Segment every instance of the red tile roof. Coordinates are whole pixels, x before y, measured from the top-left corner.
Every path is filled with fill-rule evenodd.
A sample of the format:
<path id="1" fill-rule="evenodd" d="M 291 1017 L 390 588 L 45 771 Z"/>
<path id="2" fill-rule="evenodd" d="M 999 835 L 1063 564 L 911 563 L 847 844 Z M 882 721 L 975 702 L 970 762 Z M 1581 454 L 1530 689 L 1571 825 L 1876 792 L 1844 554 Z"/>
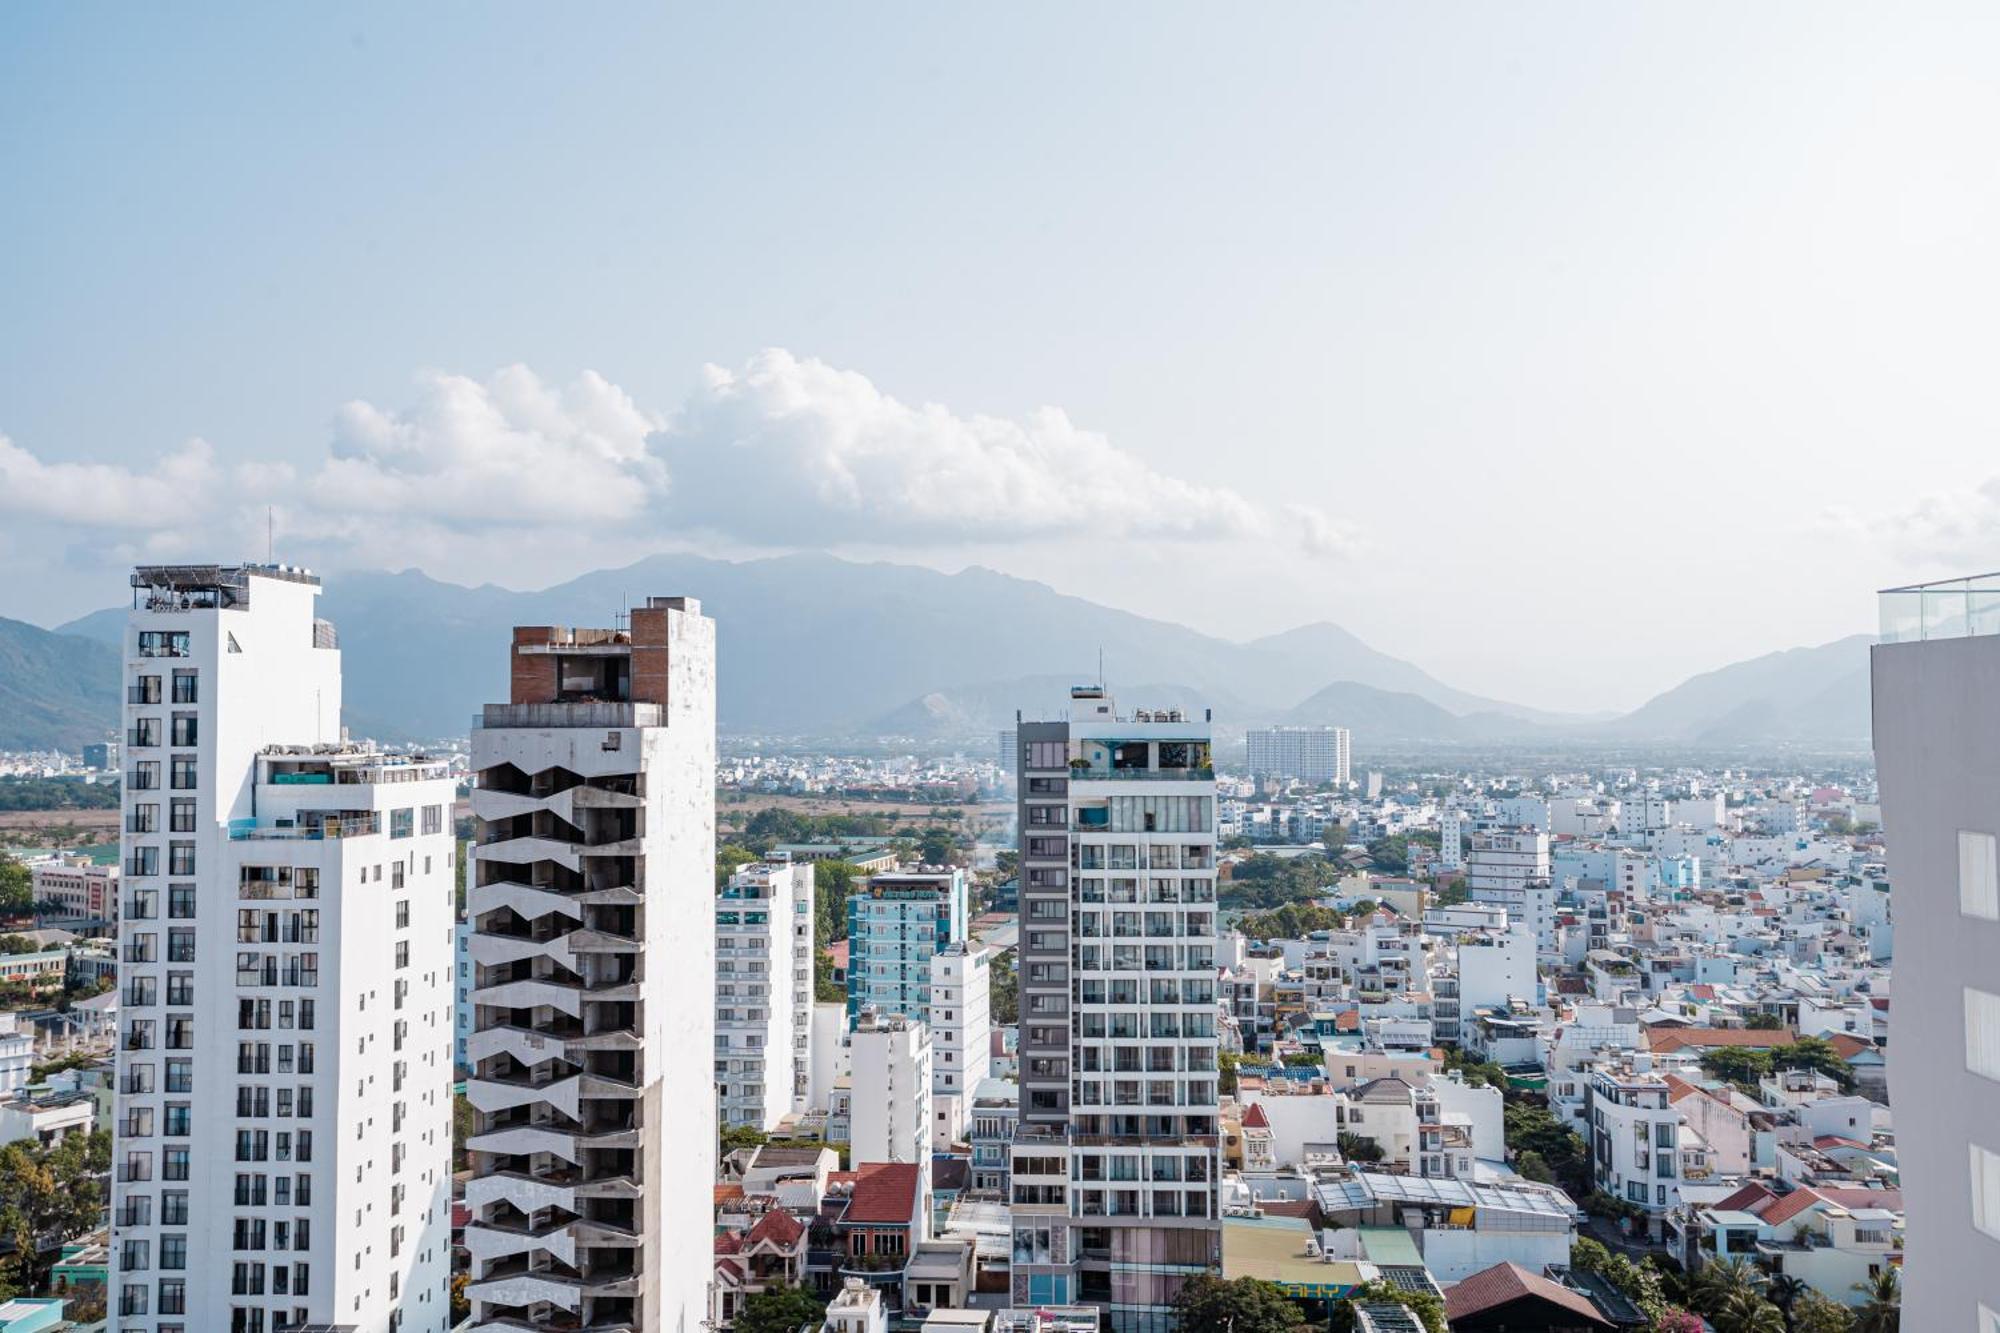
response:
<path id="1" fill-rule="evenodd" d="M 1776 1226 L 1781 1225 L 1799 1216 L 1814 1206 L 1827 1201 L 1825 1197 L 1810 1187 L 1803 1186 L 1770 1203 L 1757 1214 L 1766 1225 Z"/>
<path id="2" fill-rule="evenodd" d="M 1775 1197 L 1775 1193 L 1758 1183 L 1749 1183 L 1712 1206 L 1719 1211 L 1748 1211 L 1754 1213 Z"/>
<path id="3" fill-rule="evenodd" d="M 1243 1116 L 1241 1123 L 1244 1129 L 1266 1129 L 1271 1128 L 1266 1114 L 1258 1103 L 1252 1103 Z"/>
<path id="4" fill-rule="evenodd" d="M 1901 1191 L 1897 1189 L 1873 1189 L 1857 1187 L 1818 1187 L 1818 1192 L 1831 1202 L 1848 1209 L 1883 1209 L 1893 1211 L 1902 1211 L 1904 1207 Z"/>
<path id="5" fill-rule="evenodd" d="M 1874 1042 L 1851 1034 L 1843 1033 L 1835 1033 L 1828 1038 L 1829 1044 L 1843 1059 L 1851 1060 L 1857 1055 L 1865 1051 L 1873 1052 L 1876 1048 Z"/>
<path id="6" fill-rule="evenodd" d="M 1565 1309 L 1592 1327 L 1613 1328 L 1586 1297 L 1510 1262 L 1504 1262 L 1474 1274 L 1449 1288 L 1445 1294 L 1447 1320 L 1454 1322 L 1527 1298 L 1537 1298 Z"/>
<path id="7" fill-rule="evenodd" d="M 918 1166 L 913 1163 L 878 1163 L 862 1165 L 858 1168 L 852 1194 L 843 1217 L 847 1223 L 880 1224 L 908 1223 L 918 1213 L 918 1196 L 921 1178 Z"/>
<path id="8" fill-rule="evenodd" d="M 1649 1030 L 1646 1035 L 1650 1050 L 1665 1053 L 1688 1047 L 1703 1049 L 1726 1047 L 1768 1048 L 1792 1045 L 1796 1040 L 1794 1032 L 1784 1029 L 1679 1028 L 1668 1030 Z"/>
<path id="9" fill-rule="evenodd" d="M 805 1228 L 783 1208 L 773 1208 L 766 1212 L 749 1231 L 746 1239 L 749 1244 L 768 1242 L 787 1249 L 793 1248 L 805 1233 Z"/>

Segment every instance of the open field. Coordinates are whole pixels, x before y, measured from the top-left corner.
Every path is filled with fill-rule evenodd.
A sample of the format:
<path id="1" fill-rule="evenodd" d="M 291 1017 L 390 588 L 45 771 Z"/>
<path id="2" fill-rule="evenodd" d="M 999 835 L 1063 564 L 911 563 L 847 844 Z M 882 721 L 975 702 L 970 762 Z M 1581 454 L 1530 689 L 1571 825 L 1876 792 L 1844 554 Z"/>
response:
<path id="1" fill-rule="evenodd" d="M 102 810 L 0 811 L 0 846 L 71 846 L 118 841 L 121 812 L 115 809 Z"/>

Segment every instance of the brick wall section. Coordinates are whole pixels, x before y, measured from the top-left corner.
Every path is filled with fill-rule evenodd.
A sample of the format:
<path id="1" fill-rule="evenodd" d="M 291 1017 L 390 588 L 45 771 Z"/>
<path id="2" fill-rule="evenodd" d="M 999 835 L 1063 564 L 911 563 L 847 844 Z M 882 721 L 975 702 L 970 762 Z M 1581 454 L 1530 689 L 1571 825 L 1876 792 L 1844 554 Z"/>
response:
<path id="1" fill-rule="evenodd" d="M 520 645 L 550 643 L 560 632 L 557 628 L 545 626 L 518 626 L 513 633 L 513 646 L 510 650 L 510 702 L 514 704 L 554 703 L 557 693 L 557 659 L 550 655 L 526 655 L 517 651 Z"/>
<path id="2" fill-rule="evenodd" d="M 632 642 L 630 695 L 633 701 L 664 705 L 668 703 L 669 683 L 669 609 L 662 606 L 648 606 L 633 609 L 630 613 L 630 629 Z"/>

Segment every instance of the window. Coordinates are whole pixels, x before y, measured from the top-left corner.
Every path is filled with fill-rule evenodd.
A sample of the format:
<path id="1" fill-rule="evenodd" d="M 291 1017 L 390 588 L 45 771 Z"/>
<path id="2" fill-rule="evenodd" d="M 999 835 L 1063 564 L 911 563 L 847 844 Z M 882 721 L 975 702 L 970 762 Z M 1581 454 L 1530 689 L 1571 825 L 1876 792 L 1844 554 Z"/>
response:
<path id="1" fill-rule="evenodd" d="M 1958 836 L 1960 909 L 1962 914 L 1988 920 L 2000 920 L 2000 852 L 1993 834 L 1959 831 Z"/>
<path id="2" fill-rule="evenodd" d="M 187 755 L 174 755 L 171 760 L 170 786 L 176 790 L 194 790 L 198 785 L 197 762 L 195 756 Z"/>
<path id="3" fill-rule="evenodd" d="M 142 760 L 129 765 L 127 773 L 127 787 L 133 790 L 154 790 L 160 787 L 160 763 L 156 760 Z"/>
<path id="4" fill-rule="evenodd" d="M 1966 1067 L 1969 1071 L 2000 1082 L 2000 997 L 1977 989 L 1964 988 L 1965 1048 Z"/>
<path id="5" fill-rule="evenodd" d="M 172 699 L 173 704 L 190 704 L 198 702 L 197 672 L 190 669 L 177 669 L 173 672 Z"/>
<path id="6" fill-rule="evenodd" d="M 160 809 L 158 803 L 134 805 L 127 821 L 127 831 L 135 833 L 158 833 Z"/>
<path id="7" fill-rule="evenodd" d="M 427 835 L 435 835 L 443 832 L 443 805 L 428 805 L 422 808 L 422 834 Z"/>
<path id="8" fill-rule="evenodd" d="M 136 683 L 128 690 L 128 702 L 137 705 L 158 705 L 161 701 L 161 678 L 157 675 L 138 676 Z"/>
<path id="9" fill-rule="evenodd" d="M 169 844 L 169 874 L 176 876 L 190 876 L 196 873 L 195 844 L 191 842 L 177 842 Z"/>
<path id="10" fill-rule="evenodd" d="M 1972 1219 L 1975 1227 L 1995 1239 L 2000 1239 L 2000 1156 L 1974 1143 L 1970 1148 Z"/>
<path id="11" fill-rule="evenodd" d="M 198 717 L 194 714 L 175 714 L 171 721 L 171 745 L 178 747 L 191 747 L 198 743 Z"/>
<path id="12" fill-rule="evenodd" d="M 392 839 L 408 838 L 414 835 L 414 808 L 401 808 L 391 810 L 390 835 Z"/>
<path id="13" fill-rule="evenodd" d="M 409 927 L 409 899 L 397 900 L 395 907 L 395 925 L 397 929 L 404 929 Z"/>
<path id="14" fill-rule="evenodd" d="M 170 918 L 183 919 L 191 919 L 195 916 L 196 898 L 196 887 L 191 884 L 178 884 L 169 886 L 169 899 L 168 914 Z"/>
<path id="15" fill-rule="evenodd" d="M 165 1235 L 160 1240 L 159 1267 L 168 1270 L 184 1270 L 186 1266 L 186 1237 L 179 1235 Z"/>
<path id="16" fill-rule="evenodd" d="M 177 798 L 170 801 L 170 832 L 195 832 L 195 800 L 184 798 Z"/>
<path id="17" fill-rule="evenodd" d="M 189 1212 L 189 1194 L 185 1191 L 165 1191 L 161 1196 L 163 1226 L 187 1226 Z"/>

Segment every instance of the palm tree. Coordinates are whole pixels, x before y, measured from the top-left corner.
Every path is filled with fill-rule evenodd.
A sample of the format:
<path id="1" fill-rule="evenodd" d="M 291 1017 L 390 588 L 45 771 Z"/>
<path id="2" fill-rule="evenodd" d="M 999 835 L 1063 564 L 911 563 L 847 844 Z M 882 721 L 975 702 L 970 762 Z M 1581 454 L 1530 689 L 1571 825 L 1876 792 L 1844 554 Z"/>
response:
<path id="1" fill-rule="evenodd" d="M 1712 1320 L 1721 1333 L 1787 1333 L 1786 1318 L 1777 1308 L 1753 1290 L 1732 1292 Z"/>
<path id="2" fill-rule="evenodd" d="M 1759 1297 L 1766 1278 L 1762 1272 L 1740 1257 L 1706 1263 L 1689 1282 L 1690 1303 L 1702 1313 L 1713 1317 L 1718 1316 L 1733 1297 L 1740 1295 Z"/>
<path id="3" fill-rule="evenodd" d="M 1803 1281 L 1789 1274 L 1781 1272 L 1771 1276 L 1766 1296 L 1785 1316 L 1789 1324 L 1792 1318 L 1795 1304 L 1809 1288 Z"/>
<path id="4" fill-rule="evenodd" d="M 1898 1268 L 1885 1266 L 1868 1281 L 1854 1284 L 1853 1289 L 1867 1298 L 1854 1310 L 1853 1333 L 1899 1333 L 1900 1319 L 1900 1277 Z"/>

